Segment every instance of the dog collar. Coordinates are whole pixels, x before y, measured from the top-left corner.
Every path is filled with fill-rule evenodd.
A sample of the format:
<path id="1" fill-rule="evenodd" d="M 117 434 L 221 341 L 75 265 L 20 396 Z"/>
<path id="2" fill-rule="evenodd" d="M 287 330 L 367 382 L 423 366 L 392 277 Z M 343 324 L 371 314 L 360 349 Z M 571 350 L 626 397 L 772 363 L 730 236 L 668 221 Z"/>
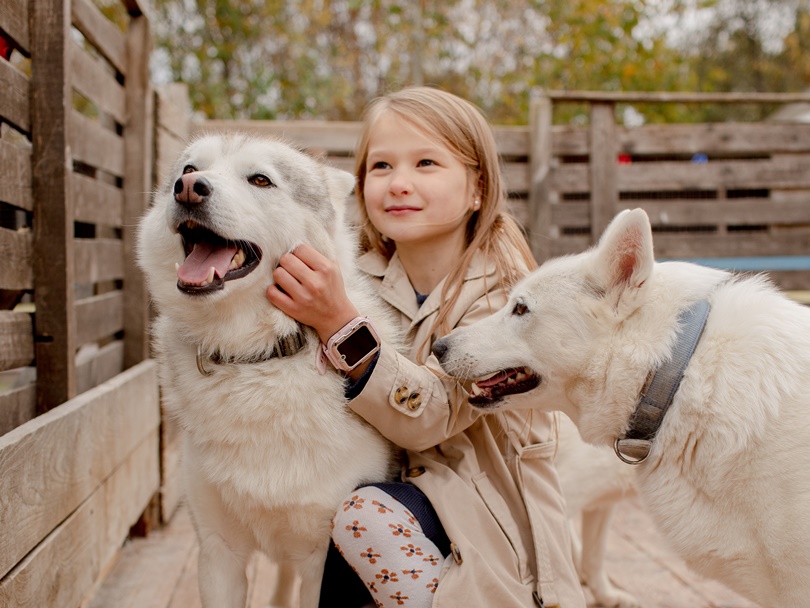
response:
<path id="1" fill-rule="evenodd" d="M 679 314 L 678 320 L 680 329 L 677 342 L 673 350 L 671 358 L 651 373 L 646 382 L 637 405 L 629 421 L 629 429 L 624 438 L 617 438 L 614 442 L 614 451 L 621 460 L 629 464 L 639 464 L 645 460 L 649 454 L 653 440 L 680 384 L 686 367 L 702 334 L 710 308 L 709 302 L 704 299 L 696 302 Z"/>
<path id="2" fill-rule="evenodd" d="M 214 372 L 205 367 L 205 361 L 207 360 L 216 365 L 229 364 L 248 364 L 257 363 L 277 358 L 285 358 L 296 354 L 302 350 L 306 345 L 307 340 L 303 330 L 299 328 L 297 332 L 279 338 L 273 345 L 271 349 L 246 357 L 239 357 L 227 355 L 218 350 L 208 354 L 203 353 L 202 347 L 198 345 L 196 361 L 199 372 L 206 377 Z"/>

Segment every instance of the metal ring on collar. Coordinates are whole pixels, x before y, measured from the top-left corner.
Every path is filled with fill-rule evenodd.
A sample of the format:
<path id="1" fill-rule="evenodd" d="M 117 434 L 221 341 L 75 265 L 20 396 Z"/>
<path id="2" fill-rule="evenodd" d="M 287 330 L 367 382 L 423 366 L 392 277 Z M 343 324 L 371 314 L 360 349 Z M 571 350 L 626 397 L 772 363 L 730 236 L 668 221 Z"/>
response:
<path id="1" fill-rule="evenodd" d="M 651 442 L 646 440 L 622 439 L 617 437 L 614 441 L 614 451 L 618 458 L 627 464 L 634 465 L 638 465 L 645 461 L 649 455 L 651 446 Z M 629 447 L 631 451 L 642 452 L 644 453 L 638 456 L 632 455 L 625 455 L 621 450 L 622 447 Z"/>

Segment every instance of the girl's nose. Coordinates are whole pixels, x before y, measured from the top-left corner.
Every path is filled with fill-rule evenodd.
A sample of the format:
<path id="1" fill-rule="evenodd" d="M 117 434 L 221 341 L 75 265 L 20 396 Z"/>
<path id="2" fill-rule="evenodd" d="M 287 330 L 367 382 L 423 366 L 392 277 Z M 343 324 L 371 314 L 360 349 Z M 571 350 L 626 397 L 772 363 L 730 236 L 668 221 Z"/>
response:
<path id="1" fill-rule="evenodd" d="M 389 193 L 393 195 L 398 196 L 409 194 L 413 192 L 413 185 L 410 179 L 402 171 L 397 171 L 392 174 L 388 187 Z"/>

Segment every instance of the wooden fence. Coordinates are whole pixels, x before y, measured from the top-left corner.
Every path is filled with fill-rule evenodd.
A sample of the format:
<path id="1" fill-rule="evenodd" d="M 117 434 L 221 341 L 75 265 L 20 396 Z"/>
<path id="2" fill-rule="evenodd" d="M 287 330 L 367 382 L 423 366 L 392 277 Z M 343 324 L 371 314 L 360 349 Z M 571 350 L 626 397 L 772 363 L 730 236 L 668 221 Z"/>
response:
<path id="1" fill-rule="evenodd" d="M 581 251 L 594 243 L 612 217 L 623 208 L 644 207 L 654 226 L 657 258 L 696 259 L 734 270 L 765 269 L 785 289 L 810 290 L 810 163 L 810 124 L 776 123 L 653 124 L 634 128 L 617 125 L 616 108 L 619 104 L 652 103 L 784 104 L 810 101 L 808 94 L 701 94 L 549 92 L 534 97 L 528 127 L 494 126 L 513 211 L 527 228 L 536 257 L 541 261 L 553 256 Z M 209 121 L 194 126 L 196 131 L 238 130 L 285 137 L 348 170 L 353 170 L 353 152 L 359 131 L 359 123 Z M 552 118 L 554 104 L 588 104 L 589 124 L 585 126 L 553 125 Z"/>
<path id="2" fill-rule="evenodd" d="M 157 170 L 155 161 L 173 153 L 188 133 L 188 103 L 181 103 L 178 121 L 171 91 L 155 94 L 148 79 L 151 28 L 139 0 L 124 0 L 115 22 L 104 15 L 91 0 L 0 0 L 0 35 L 11 54 L 0 61 L 0 349 L 0 606 L 80 606 L 136 525 L 144 527 L 157 523 L 166 504 L 162 490 L 161 419 L 155 364 L 148 358 L 149 305 L 143 281 L 132 258 L 136 223 L 148 205 Z"/>
<path id="3" fill-rule="evenodd" d="M 0 606 L 80 606 L 128 536 L 168 519 L 178 504 L 178 431 L 161 417 L 155 365 L 148 357 L 149 306 L 142 279 L 133 259 L 134 230 L 156 184 L 167 178 L 167 166 L 191 133 L 225 129 L 280 135 L 350 171 L 359 123 L 273 122 L 191 122 L 183 88 L 174 86 L 155 92 L 148 81 L 149 21 L 139 0 L 123 0 L 120 18 L 110 21 L 91 0 L 0 0 L 0 35 L 13 51 L 12 59 L 0 58 L 0 391 Z M 615 211 L 632 205 L 646 208 L 655 223 L 657 252 L 661 257 L 724 258 L 732 265 L 743 255 L 802 257 L 810 250 L 810 125 L 754 124 L 658 125 L 629 129 L 615 123 L 615 104 L 641 101 L 702 103 L 746 100 L 551 93 L 534 99 L 529 127 L 494 127 L 514 213 L 527 227 L 538 259 L 583 249 L 593 242 Z M 554 103 L 590 103 L 590 126 L 578 127 L 552 125 Z M 807 269 L 775 274 L 784 287 L 808 289 L 810 276 Z M 752 101 L 810 101 L 810 96 L 760 96 Z"/>

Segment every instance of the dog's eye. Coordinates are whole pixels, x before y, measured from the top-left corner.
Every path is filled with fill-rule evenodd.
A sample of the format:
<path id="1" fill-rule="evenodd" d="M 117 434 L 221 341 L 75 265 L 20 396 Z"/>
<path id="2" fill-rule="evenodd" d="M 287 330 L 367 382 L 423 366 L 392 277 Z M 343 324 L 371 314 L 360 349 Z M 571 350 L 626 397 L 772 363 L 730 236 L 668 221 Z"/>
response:
<path id="1" fill-rule="evenodd" d="M 270 187 L 274 186 L 273 182 L 266 176 L 261 174 L 256 174 L 248 177 L 248 182 L 252 185 L 259 187 Z"/>
<path id="2" fill-rule="evenodd" d="M 512 314 L 516 316 L 521 316 L 528 312 L 528 308 L 526 304 L 522 302 L 517 302 L 512 310 Z"/>
<path id="3" fill-rule="evenodd" d="M 192 165 L 186 165 L 183 169 L 182 173 L 185 174 L 196 172 L 198 170 Z"/>

